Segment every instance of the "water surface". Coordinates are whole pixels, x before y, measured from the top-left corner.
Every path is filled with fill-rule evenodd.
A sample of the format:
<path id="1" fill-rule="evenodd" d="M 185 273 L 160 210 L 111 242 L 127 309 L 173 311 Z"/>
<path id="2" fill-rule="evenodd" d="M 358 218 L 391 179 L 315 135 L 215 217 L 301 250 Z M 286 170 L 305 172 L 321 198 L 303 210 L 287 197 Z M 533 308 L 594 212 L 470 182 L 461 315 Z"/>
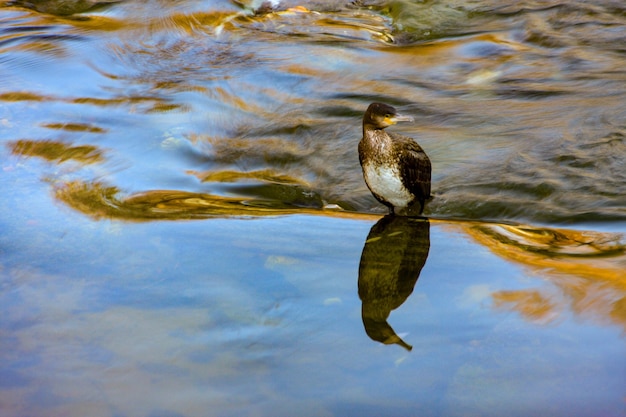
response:
<path id="1" fill-rule="evenodd" d="M 626 132 L 625 9 L 622 2 L 436 2 L 380 1 L 283 3 L 272 6 L 255 1 L 14 1 L 0 2 L 0 189 L 3 195 L 0 211 L 0 415 L 67 416 L 255 415 L 368 416 L 541 415 L 624 416 L 624 331 L 626 327 L 626 192 Z M 392 128 L 417 139 L 433 160 L 433 200 L 426 206 L 426 219 L 389 219 L 363 183 L 356 151 L 364 108 L 372 101 L 388 102 L 417 121 Z"/>
<path id="2" fill-rule="evenodd" d="M 102 180 L 127 192 L 169 189 L 269 200 L 303 206 L 335 204 L 347 210 L 382 211 L 363 184 L 354 148 L 360 136 L 360 117 L 370 101 L 385 101 L 416 117 L 416 124 L 399 126 L 398 131 L 417 138 L 434 162 L 434 199 L 427 212 L 430 216 L 562 223 L 624 219 L 625 147 L 624 9 L 620 2 L 493 5 L 488 2 L 415 4 L 400 2 L 355 5 L 309 4 L 310 9 L 280 6 L 275 10 L 254 10 L 257 4 L 243 6 L 225 1 L 207 2 L 125 1 L 87 13 L 71 15 L 43 13 L 14 6 L 2 9 L 3 110 L 4 140 L 54 141 L 73 145 L 90 144 L 106 155 L 107 164 L 86 179 Z"/>

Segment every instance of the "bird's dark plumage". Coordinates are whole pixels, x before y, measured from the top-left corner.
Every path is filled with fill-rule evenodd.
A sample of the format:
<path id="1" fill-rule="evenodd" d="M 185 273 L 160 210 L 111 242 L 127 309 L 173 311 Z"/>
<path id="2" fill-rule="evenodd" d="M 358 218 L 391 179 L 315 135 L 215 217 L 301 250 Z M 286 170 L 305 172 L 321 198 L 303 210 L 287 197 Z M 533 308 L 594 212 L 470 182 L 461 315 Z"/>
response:
<path id="1" fill-rule="evenodd" d="M 421 215 L 426 200 L 430 198 L 431 186 L 431 162 L 422 148 L 411 138 L 396 134 L 385 132 L 385 128 L 398 122 L 412 119 L 408 117 L 399 115 L 394 107 L 381 103 L 372 103 L 368 108 L 363 119 L 363 137 L 358 146 L 359 158 L 363 171 L 365 182 L 372 193 L 377 200 L 389 207 L 391 214 L 397 209 L 406 209 L 418 201 Z"/>

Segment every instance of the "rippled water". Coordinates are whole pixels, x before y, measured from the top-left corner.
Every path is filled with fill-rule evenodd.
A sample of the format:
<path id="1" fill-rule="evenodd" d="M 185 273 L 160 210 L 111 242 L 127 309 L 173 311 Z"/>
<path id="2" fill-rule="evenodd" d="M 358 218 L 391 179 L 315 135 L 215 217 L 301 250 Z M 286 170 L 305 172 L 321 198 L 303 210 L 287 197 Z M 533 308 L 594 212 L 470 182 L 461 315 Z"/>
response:
<path id="1" fill-rule="evenodd" d="M 346 210 L 384 212 L 370 195 L 362 180 L 355 149 L 360 136 L 360 117 L 370 101 L 385 101 L 414 116 L 417 122 L 396 129 L 419 140 L 434 161 L 434 198 L 426 212 L 429 216 L 564 223 L 625 218 L 626 93 L 624 11 L 622 2 L 572 3 L 406 2 L 369 2 L 341 5 L 314 3 L 290 10 L 287 3 L 274 11 L 223 1 L 209 2 L 125 1 L 85 14 L 65 16 L 65 8 L 54 15 L 50 8 L 63 2 L 38 2 L 41 13 L 15 6 L 2 9 L 2 137 L 20 155 L 26 141 L 95 146 L 103 159 L 63 179 L 55 178 L 58 187 L 69 180 L 106 183 L 126 194 L 166 188 L 263 201 L 265 205 L 319 207 L 333 203 Z"/>
<path id="2" fill-rule="evenodd" d="M 0 1 L 0 190 L 4 198 L 0 210 L 0 415 L 294 415 L 292 410 L 308 410 L 310 415 L 568 415 L 623 415 L 626 241 L 626 8 L 622 1 L 573 2 L 401 1 L 304 2 L 137 0 Z M 388 102 L 416 120 L 390 128 L 417 139 L 433 161 L 433 200 L 426 205 L 426 219 L 379 218 L 387 210 L 372 197 L 362 178 L 356 150 L 364 109 L 373 101 Z"/>

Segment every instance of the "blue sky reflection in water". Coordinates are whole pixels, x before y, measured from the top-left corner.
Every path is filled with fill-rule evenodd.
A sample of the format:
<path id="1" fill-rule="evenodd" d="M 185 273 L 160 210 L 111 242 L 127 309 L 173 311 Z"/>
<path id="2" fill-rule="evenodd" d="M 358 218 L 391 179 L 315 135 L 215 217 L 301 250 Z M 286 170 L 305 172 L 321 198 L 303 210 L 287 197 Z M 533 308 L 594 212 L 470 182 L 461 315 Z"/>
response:
<path id="1" fill-rule="evenodd" d="M 306 3 L 307 9 L 257 9 L 257 3 L 129 0 L 91 9 L 95 2 L 36 2 L 0 2 L 0 136 L 2 156 L 0 234 L 0 415 L 140 415 L 290 415 L 306 409 L 307 415 L 595 415 L 624 415 L 625 244 L 625 131 L 624 12 L 622 2 L 526 4 L 459 3 L 363 2 L 347 5 Z M 395 129 L 418 139 L 434 161 L 434 199 L 426 208 L 432 222 L 375 226 L 383 212 L 363 183 L 356 153 L 362 112 L 373 100 L 389 102 L 418 121 Z M 373 259 L 373 285 L 365 292 L 363 270 L 366 242 L 377 254 L 388 245 L 389 254 Z M 382 335 L 406 347 L 371 340 Z M 414 260 L 428 252 L 424 267 Z M 396 278 L 412 270 L 409 280 Z"/>
<path id="2" fill-rule="evenodd" d="M 37 247 L 22 247 L 21 256 L 32 261 L 3 265 L 3 375 L 2 402 L 5 415 L 78 415 L 82 409 L 98 415 L 150 415 L 156 412 L 193 415 L 238 415 L 256 412 L 263 415 L 290 415 L 306 406 L 309 415 L 423 415 L 522 415 L 544 411 L 554 415 L 619 415 L 623 382 L 623 324 L 607 324 L 607 317 L 592 309 L 558 311 L 559 297 L 568 299 L 549 278 L 545 281 L 479 247 L 452 225 L 432 224 L 429 257 L 411 296 L 389 318 L 390 325 L 413 347 L 411 351 L 370 341 L 363 328 L 357 285 L 358 262 L 371 222 L 295 215 L 263 220 L 223 220 L 126 224 L 104 221 L 92 224 L 63 209 L 30 228 L 50 230 Z M 545 317 L 523 317 L 512 306 L 494 307 L 499 292 L 539 291 L 555 307 Z"/>

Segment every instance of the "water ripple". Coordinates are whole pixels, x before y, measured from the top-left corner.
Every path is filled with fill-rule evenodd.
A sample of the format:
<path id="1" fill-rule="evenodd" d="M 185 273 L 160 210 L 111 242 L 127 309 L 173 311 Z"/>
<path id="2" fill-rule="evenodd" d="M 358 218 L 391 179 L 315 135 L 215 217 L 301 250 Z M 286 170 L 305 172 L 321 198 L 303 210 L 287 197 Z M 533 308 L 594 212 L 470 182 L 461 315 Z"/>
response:
<path id="1" fill-rule="evenodd" d="M 315 1 L 304 7 L 288 1 L 272 7 L 257 7 L 255 2 L 226 2 L 207 6 L 198 2 L 164 4 L 157 10 L 144 3 L 124 2 L 66 17 L 12 6 L 1 8 L 0 55 L 7 77 L 0 81 L 0 120 L 13 131 L 2 132 L 2 140 L 11 144 L 24 138 L 44 143 L 81 143 L 107 149 L 107 165 L 129 167 L 123 177 L 111 172 L 114 184 L 124 190 L 171 189 L 175 184 L 193 193 L 215 192 L 227 198 L 281 202 L 305 201 L 304 206 L 334 204 L 347 210 L 383 212 L 363 183 L 355 147 L 361 135 L 360 116 L 371 101 L 384 101 L 416 116 L 417 124 L 392 127 L 396 131 L 416 138 L 433 159 L 435 197 L 425 212 L 432 217 L 550 222 L 625 219 L 623 187 L 626 182 L 623 166 L 625 121 L 623 50 L 624 7 L 609 0 L 594 4 L 561 2 L 510 4 L 487 2 L 354 2 L 347 6 Z M 236 172 L 233 182 L 203 181 L 196 173 Z M 290 186 L 256 174 L 268 171 L 295 181 Z"/>

